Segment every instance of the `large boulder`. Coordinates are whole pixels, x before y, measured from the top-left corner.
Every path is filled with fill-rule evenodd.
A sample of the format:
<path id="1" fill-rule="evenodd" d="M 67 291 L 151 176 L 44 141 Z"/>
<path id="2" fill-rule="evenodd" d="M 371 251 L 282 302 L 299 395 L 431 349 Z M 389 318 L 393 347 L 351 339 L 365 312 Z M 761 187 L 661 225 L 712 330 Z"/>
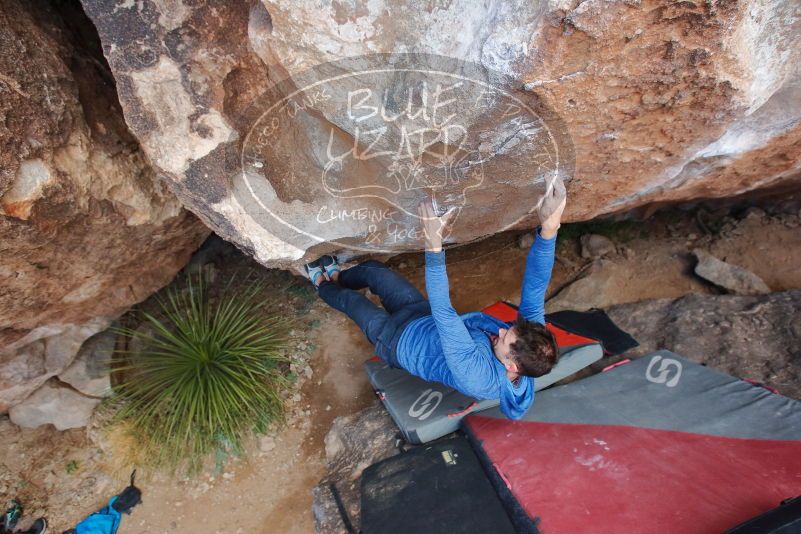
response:
<path id="1" fill-rule="evenodd" d="M 89 24 L 80 10 L 69 11 L 70 2 L 61 3 L 60 13 L 47 1 L 8 0 L 0 3 L 0 251 L 0 403 L 0 414 L 22 401 L 48 380 L 69 367 L 84 340 L 106 328 L 112 319 L 170 281 L 209 232 L 157 179 L 156 174 L 125 125 L 111 78 Z"/>
<path id="2" fill-rule="evenodd" d="M 85 396 L 71 388 L 60 385 L 56 380 L 50 380 L 21 403 L 12 407 L 9 412 L 10 421 L 24 428 L 35 428 L 43 425 L 52 424 L 58 431 L 87 426 L 96 406 L 102 401 L 96 398 Z"/>
<path id="3" fill-rule="evenodd" d="M 313 490 L 313 512 L 315 519 L 316 531 L 321 534 L 339 534 L 353 531 L 346 528 L 346 519 L 358 532 L 360 521 L 360 478 L 363 470 L 373 464 L 401 452 L 395 446 L 397 429 L 381 404 L 376 402 L 372 406 L 352 415 L 339 417 L 335 419 L 325 439 L 326 465 L 326 475 Z M 343 512 L 347 515 L 347 519 L 343 518 Z"/>
<path id="4" fill-rule="evenodd" d="M 668 2 L 653 0 L 571 0 L 488 2 L 357 1 L 321 3 L 315 0 L 202 3 L 147 0 L 81 0 L 98 29 L 130 127 L 180 199 L 216 231 L 267 264 L 287 264 L 318 243 L 329 242 L 328 248 L 389 251 L 420 246 L 414 207 L 426 190 L 432 190 L 441 208 L 463 208 L 449 240 L 462 242 L 507 228 L 533 225 L 529 212 L 556 173 L 570 179 L 567 220 L 581 220 L 649 205 L 798 187 L 801 140 L 801 76 L 799 14 L 794 0 L 725 2 Z M 447 87 L 445 71 L 462 86 Z"/>

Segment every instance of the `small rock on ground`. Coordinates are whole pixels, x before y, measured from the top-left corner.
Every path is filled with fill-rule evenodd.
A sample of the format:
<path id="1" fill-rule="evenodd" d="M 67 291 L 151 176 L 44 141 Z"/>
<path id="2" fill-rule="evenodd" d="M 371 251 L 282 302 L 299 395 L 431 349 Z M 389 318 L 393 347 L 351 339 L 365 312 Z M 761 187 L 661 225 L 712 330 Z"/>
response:
<path id="1" fill-rule="evenodd" d="M 275 439 L 271 436 L 262 436 L 259 441 L 259 448 L 261 452 L 269 452 L 275 449 L 276 447 Z"/>
<path id="2" fill-rule="evenodd" d="M 526 250 L 530 248 L 533 244 L 535 237 L 533 232 L 526 232 L 518 235 L 518 244 L 519 248 Z"/>
<path id="3" fill-rule="evenodd" d="M 608 238 L 604 236 L 596 234 L 586 234 L 581 236 L 580 240 L 581 246 L 581 256 L 586 259 L 595 259 L 614 254 L 616 250 L 614 243 Z"/>
<path id="4" fill-rule="evenodd" d="M 725 262 L 700 249 L 694 249 L 693 254 L 699 259 L 694 271 L 700 277 L 734 294 L 743 295 L 757 295 L 770 293 L 770 289 L 760 277 L 744 268 Z"/>

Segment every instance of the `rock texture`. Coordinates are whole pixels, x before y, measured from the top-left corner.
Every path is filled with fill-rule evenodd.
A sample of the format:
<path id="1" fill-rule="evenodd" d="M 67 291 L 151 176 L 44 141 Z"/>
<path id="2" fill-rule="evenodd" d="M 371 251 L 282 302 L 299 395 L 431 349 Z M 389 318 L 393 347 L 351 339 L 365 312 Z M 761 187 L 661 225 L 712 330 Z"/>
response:
<path id="1" fill-rule="evenodd" d="M 112 319 L 170 281 L 208 232 L 160 182 L 124 122 L 110 76 L 83 14 L 62 2 L 62 12 L 56 12 L 49 2 L 8 0 L 0 4 L 0 252 L 0 414 L 26 398 L 49 379 L 68 368 L 84 340 L 106 328 Z"/>
<path id="2" fill-rule="evenodd" d="M 721 260 L 701 249 L 697 249 L 692 252 L 698 260 L 694 270 L 695 274 L 733 294 L 744 295 L 756 295 L 769 293 L 770 289 L 760 277 L 744 268 Z"/>
<path id="3" fill-rule="evenodd" d="M 320 178 L 326 146 L 371 145 L 342 115 L 347 93 L 304 92 L 290 107 L 298 119 L 274 138 L 269 123 L 257 128 L 258 100 L 271 85 L 289 77 L 289 86 L 305 87 L 307 69 L 346 57 L 405 52 L 427 53 L 465 60 L 503 76 L 516 96 L 528 95 L 559 117 L 575 149 L 575 175 L 568 185 L 570 197 L 566 219 L 575 221 L 661 203 L 731 196 L 783 186 L 799 188 L 801 152 L 801 18 L 795 1 L 690 2 L 587 0 L 428 3 L 412 0 L 321 4 L 312 0 L 190 3 L 178 0 L 82 0 L 100 33 L 130 127 L 181 200 L 224 237 L 237 243 L 264 264 L 288 264 L 317 242 L 314 236 L 292 237 L 266 211 L 292 221 L 310 220 L 322 212 L 351 218 L 324 237 L 341 249 L 370 236 L 369 226 L 354 223 L 360 212 L 366 218 L 388 206 L 379 193 L 356 204 L 334 194 Z M 544 177 L 504 156 L 534 142 L 516 130 L 500 142 L 492 132 L 505 132 L 501 117 L 507 108 L 498 104 L 484 109 L 492 125 L 483 146 L 483 183 L 465 194 L 466 217 L 460 217 L 451 240 L 465 241 L 506 226 L 506 214 L 536 203 Z M 387 168 L 339 161 L 354 187 L 377 187 Z M 481 120 L 465 105 L 459 118 L 470 131 L 481 129 Z M 242 191 L 256 182 L 267 192 L 256 202 Z M 246 150 L 254 142 L 264 147 L 258 158 Z M 403 197 L 398 204 L 407 209 L 416 201 L 414 195 Z M 411 230 L 415 219 L 403 216 L 402 225 Z M 531 226 L 533 219 L 521 219 L 517 226 Z"/>
<path id="4" fill-rule="evenodd" d="M 23 402 L 12 407 L 9 412 L 10 421 L 24 428 L 33 428 L 51 423 L 58 431 L 87 426 L 95 408 L 101 401 L 81 394 L 70 388 L 59 384 L 55 381 L 50 381 L 27 398 Z"/>
<path id="5" fill-rule="evenodd" d="M 581 248 L 581 257 L 587 259 L 597 259 L 615 253 L 616 249 L 615 245 L 609 238 L 602 235 L 594 234 L 586 234 L 581 236 L 580 240 Z"/>
<path id="6" fill-rule="evenodd" d="M 334 492 L 338 494 L 354 532 L 359 532 L 360 494 L 360 477 L 363 470 L 376 462 L 399 453 L 394 444 L 397 430 L 388 414 L 381 404 L 377 402 L 372 406 L 354 415 L 336 418 L 325 440 L 327 467 L 327 474 L 313 490 L 314 501 L 313 508 L 316 529 L 319 534 L 346 534 L 348 530 L 339 510 Z"/>
<path id="7" fill-rule="evenodd" d="M 117 336 L 114 332 L 107 330 L 96 335 L 84 342 L 71 365 L 58 376 L 59 380 L 69 385 L 82 394 L 93 397 L 105 397 L 111 395 L 111 387 L 110 366 L 116 345 Z"/>
<path id="8" fill-rule="evenodd" d="M 562 288 L 551 298 L 546 301 L 546 313 L 553 313 L 564 310 L 572 310 L 583 311 L 597 307 L 605 307 L 616 301 L 618 297 L 613 272 L 609 260 L 598 259 L 590 263 L 579 272 L 577 278 L 566 286 Z"/>

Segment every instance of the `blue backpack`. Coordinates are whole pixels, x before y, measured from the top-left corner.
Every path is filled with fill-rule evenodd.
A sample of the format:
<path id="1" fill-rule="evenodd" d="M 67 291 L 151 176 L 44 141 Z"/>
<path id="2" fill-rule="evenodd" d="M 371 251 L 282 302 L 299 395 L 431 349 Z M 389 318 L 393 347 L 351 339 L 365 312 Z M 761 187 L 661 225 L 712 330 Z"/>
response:
<path id="1" fill-rule="evenodd" d="M 114 508 L 114 504 L 118 500 L 118 496 L 114 496 L 110 500 L 107 506 L 92 514 L 78 524 L 73 530 L 74 534 L 116 534 L 122 516 L 120 512 Z"/>
<path id="2" fill-rule="evenodd" d="M 123 490 L 120 494 L 111 498 L 107 506 L 92 514 L 78 524 L 72 529 L 63 534 L 116 534 L 118 528 L 122 517 L 122 513 L 130 514 L 131 509 L 141 502 L 141 491 L 134 485 L 134 481 L 136 470 L 131 475 L 130 485 Z"/>

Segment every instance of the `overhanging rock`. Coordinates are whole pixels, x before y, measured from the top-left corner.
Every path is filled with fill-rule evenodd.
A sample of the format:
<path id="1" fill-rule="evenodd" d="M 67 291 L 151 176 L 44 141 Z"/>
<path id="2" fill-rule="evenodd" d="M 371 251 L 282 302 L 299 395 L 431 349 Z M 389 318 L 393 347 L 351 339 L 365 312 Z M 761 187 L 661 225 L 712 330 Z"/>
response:
<path id="1" fill-rule="evenodd" d="M 434 7 L 418 1 L 318 5 L 312 0 L 188 5 L 181 2 L 82 0 L 98 29 L 130 127 L 182 202 L 222 235 L 269 265 L 287 265 L 313 247 L 370 251 L 395 251 L 420 247 L 415 206 L 424 192 L 432 193 L 441 209 L 461 209 L 450 242 L 464 242 L 509 228 L 535 225 L 530 213 L 555 174 L 570 180 L 567 220 L 580 220 L 655 203 L 731 196 L 798 181 L 801 149 L 801 110 L 798 106 L 801 34 L 794 2 L 682 3 L 612 1 L 453 3 Z"/>

